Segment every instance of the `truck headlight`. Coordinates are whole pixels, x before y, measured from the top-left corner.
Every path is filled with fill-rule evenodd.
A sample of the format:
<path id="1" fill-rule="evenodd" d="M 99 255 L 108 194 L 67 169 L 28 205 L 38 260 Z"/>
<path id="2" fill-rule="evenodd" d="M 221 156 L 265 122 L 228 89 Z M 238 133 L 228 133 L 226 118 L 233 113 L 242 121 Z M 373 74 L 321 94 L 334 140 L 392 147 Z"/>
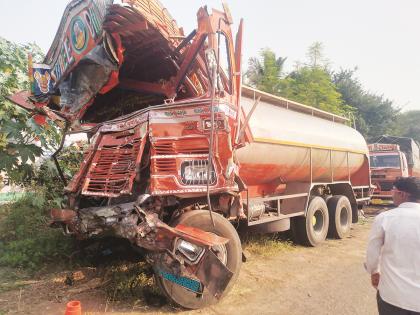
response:
<path id="1" fill-rule="evenodd" d="M 182 183 L 186 185 L 202 185 L 207 184 L 208 172 L 208 160 L 193 160 L 189 161 L 186 161 L 181 164 L 181 171 Z M 216 180 L 216 176 L 212 166 L 211 165 L 210 172 L 210 184 L 214 184 Z"/>
<path id="2" fill-rule="evenodd" d="M 177 244 L 177 248 L 190 262 L 194 263 L 198 261 L 198 260 L 202 255 L 204 251 L 204 248 L 181 239 L 180 239 Z"/>

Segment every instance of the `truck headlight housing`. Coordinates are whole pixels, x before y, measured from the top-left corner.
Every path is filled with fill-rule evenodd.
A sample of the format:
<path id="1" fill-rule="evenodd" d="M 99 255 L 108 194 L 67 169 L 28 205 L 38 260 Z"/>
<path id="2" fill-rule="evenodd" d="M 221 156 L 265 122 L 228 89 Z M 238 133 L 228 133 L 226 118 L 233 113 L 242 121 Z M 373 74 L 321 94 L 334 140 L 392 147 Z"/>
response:
<path id="1" fill-rule="evenodd" d="M 183 184 L 188 185 L 203 185 L 207 184 L 208 174 L 207 176 L 208 170 L 208 160 L 193 160 L 189 161 L 184 161 L 181 165 L 181 180 Z M 209 184 L 214 184 L 216 180 L 216 175 L 213 166 L 211 166 L 209 180 Z"/>

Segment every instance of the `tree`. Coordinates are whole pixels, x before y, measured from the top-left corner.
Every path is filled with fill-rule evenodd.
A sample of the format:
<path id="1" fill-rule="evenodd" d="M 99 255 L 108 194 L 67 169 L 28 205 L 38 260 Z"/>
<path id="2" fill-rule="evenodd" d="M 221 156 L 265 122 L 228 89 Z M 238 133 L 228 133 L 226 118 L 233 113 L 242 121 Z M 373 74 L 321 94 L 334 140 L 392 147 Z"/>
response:
<path id="1" fill-rule="evenodd" d="M 307 56 L 308 60 L 309 61 L 308 66 L 312 68 L 322 68 L 326 70 L 328 69 L 329 65 L 329 60 L 325 57 L 323 52 L 324 48 L 323 44 L 320 42 L 314 42 L 308 49 L 306 56 Z"/>
<path id="2" fill-rule="evenodd" d="M 395 125 L 399 110 L 393 107 L 393 102 L 381 95 L 377 95 L 364 90 L 360 82 L 355 76 L 355 71 L 358 69 L 350 70 L 342 70 L 333 74 L 333 81 L 341 95 L 345 103 L 357 109 L 356 118 L 356 127 L 368 140 L 384 134 L 394 134 L 396 125 Z"/>
<path id="3" fill-rule="evenodd" d="M 400 114 L 397 119 L 396 124 L 396 135 L 400 136 L 409 137 L 414 139 L 420 143 L 420 110 L 412 110 Z"/>
<path id="4" fill-rule="evenodd" d="M 263 91 L 274 94 L 278 94 L 281 80 L 283 74 L 284 66 L 285 62 L 287 58 L 279 57 L 277 58 L 275 52 L 267 48 L 260 51 L 260 58 L 255 57 L 249 58 L 249 64 L 248 69 L 245 75 L 248 83 L 249 84 Z"/>
<path id="5" fill-rule="evenodd" d="M 281 82 L 280 95 L 293 100 L 330 112 L 341 115 L 345 115 L 353 110 L 350 107 L 345 105 L 339 92 L 332 81 L 331 75 L 328 69 L 328 62 L 323 53 L 323 46 L 321 42 L 316 42 L 308 48 L 307 57 L 308 63 L 297 63 L 296 69 L 292 72 Z"/>
<path id="6" fill-rule="evenodd" d="M 0 171 L 4 171 L 13 180 L 17 182 L 21 182 L 30 176 L 33 170 L 32 164 L 36 157 L 40 157 L 46 149 L 51 150 L 58 141 L 59 137 L 57 130 L 51 123 L 42 128 L 36 124 L 32 117 L 25 111 L 9 102 L 5 97 L 17 91 L 29 88 L 27 72 L 28 66 L 27 57 L 29 52 L 33 55 L 36 62 L 42 60 L 42 54 L 40 49 L 36 44 L 18 45 L 4 39 L 0 37 Z"/>
<path id="7" fill-rule="evenodd" d="M 346 107 L 343 102 L 340 94 L 334 85 L 328 72 L 320 67 L 313 68 L 306 66 L 289 74 L 287 78 L 282 82 L 281 95 L 292 100 L 330 112 L 342 115 L 350 111 L 350 108 Z"/>

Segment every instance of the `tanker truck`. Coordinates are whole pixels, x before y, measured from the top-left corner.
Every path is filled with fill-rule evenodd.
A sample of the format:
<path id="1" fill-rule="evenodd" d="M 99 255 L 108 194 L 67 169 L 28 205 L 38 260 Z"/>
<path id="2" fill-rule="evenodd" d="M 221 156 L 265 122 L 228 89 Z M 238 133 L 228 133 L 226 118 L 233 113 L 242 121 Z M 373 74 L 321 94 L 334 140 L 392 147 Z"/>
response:
<path id="1" fill-rule="evenodd" d="M 420 176 L 420 150 L 419 145 L 413 138 L 384 135 L 372 140 L 372 143 L 368 145 L 370 153 L 371 177 L 372 184 L 375 186 L 372 197 L 371 203 L 379 205 L 393 204 L 392 195 L 393 184 L 399 177 Z"/>
<path id="2" fill-rule="evenodd" d="M 368 201 L 370 188 L 368 148 L 363 137 L 350 127 L 348 119 L 242 85 L 241 66 L 243 22 L 239 22 L 239 29 L 234 43 L 231 29 L 232 17 L 226 5 L 220 10 L 199 9 L 197 15 L 198 27 L 186 35 L 160 3 L 154 0 L 113 1 L 109 0 L 73 0 L 67 7 L 53 43 L 42 64 L 31 63 L 32 90 L 18 92 L 9 99 L 32 112 L 35 120 L 42 124 L 55 123 L 63 128 L 63 135 L 84 132 L 90 143 L 78 171 L 65 187 L 66 205 L 60 209 L 51 209 L 52 225 L 79 239 L 110 235 L 129 240 L 135 247 L 143 249 L 155 272 L 157 284 L 172 302 L 185 308 L 196 309 L 215 303 L 229 292 L 238 277 L 243 258 L 241 242 L 235 227 L 239 222 L 260 232 L 277 232 L 291 229 L 297 242 L 310 246 L 319 246 L 327 237 L 342 238 L 349 235 L 351 224 L 358 221 L 358 208 Z M 56 161 L 61 148 L 52 157 Z"/>

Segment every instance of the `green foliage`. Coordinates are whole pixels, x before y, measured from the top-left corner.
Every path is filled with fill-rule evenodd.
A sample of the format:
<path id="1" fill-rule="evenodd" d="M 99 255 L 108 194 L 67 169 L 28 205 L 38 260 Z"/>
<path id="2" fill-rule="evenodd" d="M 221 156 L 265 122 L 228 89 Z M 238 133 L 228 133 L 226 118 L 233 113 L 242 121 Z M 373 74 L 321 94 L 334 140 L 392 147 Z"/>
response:
<path id="1" fill-rule="evenodd" d="M 376 95 L 372 93 L 365 91 L 358 79 L 354 77 L 355 70 L 341 70 L 333 75 L 333 81 L 341 95 L 345 103 L 351 106 L 357 110 L 356 119 L 356 125 L 358 130 L 368 139 L 369 139 L 386 134 L 394 134 L 395 130 L 395 124 L 399 109 L 394 108 L 392 102 L 381 95 Z"/>
<path id="2" fill-rule="evenodd" d="M 322 54 L 322 44 L 317 42 L 312 45 L 308 51 L 308 65 L 296 67 L 297 69 L 284 77 L 284 65 L 287 58 L 277 57 L 274 52 L 268 49 L 261 50 L 260 58 L 251 58 L 249 61 L 249 67 L 246 76 L 246 82 L 263 91 L 288 98 L 295 101 L 337 114 L 345 114 L 353 110 L 349 107 L 344 105 L 340 94 L 337 90 L 331 79 L 331 75 L 328 71 L 328 63 Z"/>
<path id="3" fill-rule="evenodd" d="M 419 121 L 419 116 L 402 115 L 398 116 L 400 110 L 393 106 L 392 102 L 381 95 L 377 95 L 364 90 L 363 86 L 355 76 L 355 70 L 341 70 L 335 73 L 330 70 L 329 61 L 324 56 L 322 43 L 316 42 L 309 47 L 307 54 L 307 63 L 298 62 L 295 70 L 286 75 L 283 71 L 286 58 L 277 58 L 274 52 L 268 49 L 263 49 L 259 58 L 250 58 L 245 82 L 263 91 L 288 98 L 295 101 L 327 111 L 354 119 L 356 127 L 367 139 L 386 134 L 396 134 L 414 137 L 419 134 L 415 121 Z"/>
<path id="4" fill-rule="evenodd" d="M 408 111 L 403 113 L 398 116 L 396 123 L 396 135 L 400 136 L 409 137 L 414 139 L 420 143 L 420 110 L 414 110 Z"/>
<path id="5" fill-rule="evenodd" d="M 0 251 L 2 254 L 0 257 L 0 265 L 10 267 L 22 267 L 34 271 L 39 268 L 44 264 L 50 262 L 56 262 L 69 254 L 72 248 L 72 243 L 70 239 L 62 234 L 62 231 L 50 229 L 47 224 L 47 211 L 49 204 L 45 198 L 45 194 L 43 190 L 38 190 L 35 193 L 21 199 L 14 203 L 2 206 L 0 209 Z"/>
<path id="6" fill-rule="evenodd" d="M 321 68 L 327 70 L 329 66 L 329 60 L 325 58 L 324 53 L 324 47 L 322 43 L 320 42 L 314 42 L 308 49 L 307 54 L 308 62 L 309 60 L 308 66 L 311 68 Z"/>
<path id="7" fill-rule="evenodd" d="M 0 207 L 0 253 L 0 265 L 11 267 L 22 267 L 31 270 L 39 269 L 44 263 L 58 262 L 68 256 L 73 247 L 73 243 L 69 237 L 63 235 L 61 229 L 53 229 L 48 226 L 49 214 L 49 209 L 63 206 L 63 190 L 64 186 L 52 161 L 48 159 L 35 171 L 32 177 L 32 185 L 28 190 L 33 192 L 13 203 Z M 59 159 L 59 163 L 66 177 L 71 178 L 78 168 L 83 156 L 81 147 L 72 146 L 64 149 Z"/>
<path id="8" fill-rule="evenodd" d="M 283 58 L 281 57 L 277 58 L 274 52 L 267 48 L 260 51 L 260 58 L 255 58 L 257 57 L 250 58 L 248 70 L 246 76 L 248 83 L 263 91 L 274 94 L 278 94 L 280 87 L 281 82 L 281 78 L 283 73 L 284 64 L 287 58 Z"/>
<path id="9" fill-rule="evenodd" d="M 33 182 L 32 185 L 42 186 L 45 191 L 45 197 L 48 201 L 51 204 L 55 207 L 63 207 L 63 194 L 64 184 L 61 179 L 54 163 L 51 159 L 46 159 L 34 173 L 32 178 Z M 69 147 L 65 147 L 60 153 L 58 157 L 58 161 L 63 173 L 67 180 L 70 180 L 78 170 L 83 159 L 83 146 L 79 147 L 74 145 Z"/>
<path id="10" fill-rule="evenodd" d="M 329 74 L 325 69 L 318 67 L 311 67 L 305 66 L 291 73 L 282 83 L 281 95 L 292 100 L 306 104 L 330 112 L 337 114 L 344 114 L 350 110 L 344 105 L 340 94 L 333 83 Z"/>
<path id="11" fill-rule="evenodd" d="M 35 61 L 41 61 L 43 57 L 40 49 L 36 44 L 18 45 L 8 41 L 0 37 L 0 171 L 5 171 L 14 182 L 21 183 L 29 178 L 33 175 L 32 163 L 46 150 L 51 150 L 59 140 L 59 134 L 56 128 L 50 125 L 42 128 L 35 123 L 33 119 L 28 113 L 9 102 L 6 97 L 20 90 L 29 89 L 28 78 L 27 74 L 28 64 L 27 57 L 30 52 L 33 56 Z"/>

